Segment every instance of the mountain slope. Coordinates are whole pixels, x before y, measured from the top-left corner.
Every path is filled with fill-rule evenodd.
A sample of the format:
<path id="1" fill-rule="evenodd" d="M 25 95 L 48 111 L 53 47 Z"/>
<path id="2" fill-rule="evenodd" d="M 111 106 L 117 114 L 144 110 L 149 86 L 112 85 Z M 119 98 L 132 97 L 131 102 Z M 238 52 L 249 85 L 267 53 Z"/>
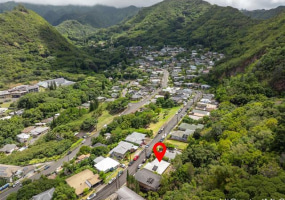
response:
<path id="1" fill-rule="evenodd" d="M 76 44 L 80 44 L 80 42 L 90 35 L 94 33 L 96 29 L 93 27 L 89 25 L 84 25 L 75 20 L 67 20 L 56 26 L 56 28 L 61 34 L 69 39 Z"/>
<path id="2" fill-rule="evenodd" d="M 71 5 L 65 6 L 38 5 L 25 3 L 21 3 L 23 5 L 27 8 L 34 11 L 40 15 L 48 21 L 52 25 L 56 26 L 64 21 L 69 20 L 76 20 L 83 24 L 88 24 L 92 26 L 97 28 L 102 27 L 108 27 L 117 24 L 122 21 L 134 15 L 138 12 L 139 8 L 134 6 L 130 6 L 125 8 L 118 8 L 106 6 L 98 5 L 92 7 L 84 6 L 75 6 Z M 0 4 L 0 13 L 8 10 L 12 10 L 16 6 L 20 4 L 18 3 L 10 2 Z"/>
<path id="3" fill-rule="evenodd" d="M 284 12 L 285 8 L 285 6 L 280 6 L 278 7 L 273 9 L 267 10 L 264 9 L 260 10 L 256 10 L 250 11 L 244 10 L 240 11 L 247 16 L 248 16 L 254 19 L 258 19 L 263 20 L 272 18 L 278 15 L 283 12 Z"/>
<path id="4" fill-rule="evenodd" d="M 1 25 L 0 34 L 0 75 L 1 85 L 12 82 L 23 82 L 41 78 L 38 76 L 47 77 L 51 76 L 51 70 L 59 70 L 66 69 L 72 71 L 75 60 L 83 60 L 88 58 L 83 53 L 68 42 L 58 31 L 42 18 L 32 11 L 28 10 L 21 6 L 19 6 L 14 10 L 0 15 L 0 27 Z"/>

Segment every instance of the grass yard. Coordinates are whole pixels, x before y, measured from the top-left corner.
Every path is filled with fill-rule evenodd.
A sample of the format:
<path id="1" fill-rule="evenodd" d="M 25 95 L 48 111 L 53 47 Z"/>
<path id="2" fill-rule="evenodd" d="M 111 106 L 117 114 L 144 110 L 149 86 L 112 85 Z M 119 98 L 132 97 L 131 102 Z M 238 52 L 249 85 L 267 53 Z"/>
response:
<path id="1" fill-rule="evenodd" d="M 0 105 L 1 108 L 9 108 L 9 107 L 12 103 L 12 101 L 8 102 L 4 102 L 1 104 Z"/>
<path id="2" fill-rule="evenodd" d="M 182 106 L 178 106 L 180 107 L 176 107 L 169 109 L 162 109 L 162 110 L 159 116 L 159 121 L 157 123 L 153 124 L 154 123 L 150 124 L 150 125 L 148 129 L 151 130 L 153 130 L 154 136 L 156 135 L 160 128 L 172 118 L 178 111 Z M 167 112 L 168 112 L 166 116 L 164 118 L 164 113 Z"/>
<path id="3" fill-rule="evenodd" d="M 174 145 L 177 149 L 182 150 L 186 149 L 188 145 L 188 143 L 186 143 L 174 140 L 167 139 L 164 143 L 168 143 Z"/>
<path id="4" fill-rule="evenodd" d="M 104 110 L 102 114 L 99 118 L 98 121 L 97 128 L 99 131 L 102 127 L 103 128 L 104 125 L 107 124 L 111 123 L 112 121 L 117 115 L 113 115 L 109 114 L 110 113 L 106 110 Z"/>

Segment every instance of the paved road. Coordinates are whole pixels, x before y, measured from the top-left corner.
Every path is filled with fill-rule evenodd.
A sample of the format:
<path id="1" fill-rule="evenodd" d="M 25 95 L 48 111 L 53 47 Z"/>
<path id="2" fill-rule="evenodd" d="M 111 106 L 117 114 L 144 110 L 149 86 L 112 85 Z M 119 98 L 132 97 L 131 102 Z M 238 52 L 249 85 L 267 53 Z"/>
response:
<path id="1" fill-rule="evenodd" d="M 174 116 L 164 127 L 164 132 L 160 134 L 157 134 L 155 138 L 149 143 L 149 148 L 145 149 L 141 152 L 138 160 L 134 162 L 134 164 L 126 169 L 121 177 L 119 177 L 116 181 L 111 184 L 106 186 L 105 188 L 98 192 L 97 193 L 96 197 L 91 200 L 101 200 L 105 199 L 110 195 L 120 188 L 121 186 L 125 184 L 127 171 L 128 170 L 130 175 L 134 175 L 136 173 L 138 165 L 142 163 L 143 159 L 145 159 L 148 152 L 152 152 L 153 145 L 160 141 L 160 138 L 161 140 L 163 134 L 167 134 L 168 135 L 173 128 L 177 125 L 181 118 L 187 114 L 187 109 L 191 107 L 193 103 L 193 100 L 196 102 L 201 98 L 201 94 L 199 93 L 195 95 L 194 99 L 192 99 L 188 101 L 187 105 L 183 107 L 182 111 Z"/>
<path id="2" fill-rule="evenodd" d="M 74 149 L 70 155 L 67 155 L 63 158 L 51 163 L 49 168 L 48 169 L 35 174 L 29 178 L 33 180 L 38 179 L 39 179 L 41 175 L 45 175 L 53 173 L 58 167 L 62 166 L 63 163 L 68 161 L 75 157 L 82 145 L 90 146 L 92 143 L 91 141 L 92 137 L 98 137 L 99 133 L 99 131 L 90 137 L 86 139 L 85 143 Z M 141 101 L 137 103 L 133 104 L 126 109 L 122 114 L 123 115 L 129 114 L 136 111 L 145 104 L 152 99 L 153 96 L 157 94 L 161 91 L 161 88 L 158 88 L 158 89 Z M 20 186 L 17 186 L 17 187 L 7 190 L 0 194 L 0 200 L 5 200 L 10 193 L 17 192 L 20 188 Z M 168 76 L 169 74 L 167 70 L 164 70 L 164 75 L 162 79 L 162 85 L 167 85 L 168 83 Z"/>

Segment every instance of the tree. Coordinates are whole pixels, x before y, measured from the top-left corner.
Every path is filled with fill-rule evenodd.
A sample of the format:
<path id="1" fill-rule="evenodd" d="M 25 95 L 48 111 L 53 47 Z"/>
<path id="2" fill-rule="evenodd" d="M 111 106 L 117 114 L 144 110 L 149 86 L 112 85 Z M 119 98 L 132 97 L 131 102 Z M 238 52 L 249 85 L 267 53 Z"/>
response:
<path id="1" fill-rule="evenodd" d="M 77 198 L 75 191 L 75 189 L 66 184 L 62 183 L 58 186 L 57 186 L 54 192 L 53 197 L 54 200 L 76 200 Z"/>
<path id="2" fill-rule="evenodd" d="M 96 126 L 98 122 L 98 120 L 94 118 L 89 118 L 85 119 L 81 125 L 81 130 L 83 130 L 87 131 L 91 130 L 96 127 Z"/>

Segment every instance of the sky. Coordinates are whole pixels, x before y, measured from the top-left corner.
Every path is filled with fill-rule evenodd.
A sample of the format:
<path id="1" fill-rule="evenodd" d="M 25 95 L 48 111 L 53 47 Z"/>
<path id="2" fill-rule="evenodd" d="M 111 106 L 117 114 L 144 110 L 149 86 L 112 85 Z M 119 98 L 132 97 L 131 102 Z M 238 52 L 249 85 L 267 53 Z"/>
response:
<path id="1" fill-rule="evenodd" d="M 95 5 L 97 4 L 113 6 L 118 7 L 125 7 L 131 5 L 132 5 L 140 7 L 144 7 L 152 5 L 161 1 L 163 0 L 14 0 L 18 2 L 23 2 L 39 4 L 60 5 L 66 5 L 70 4 L 77 5 Z M 231 6 L 240 9 L 254 10 L 257 9 L 268 9 L 277 7 L 281 5 L 285 5 L 285 0 L 205 0 L 212 4 L 216 4 L 222 6 Z M 8 1 L 6 0 L 0 0 L 1 3 L 6 2 Z"/>

